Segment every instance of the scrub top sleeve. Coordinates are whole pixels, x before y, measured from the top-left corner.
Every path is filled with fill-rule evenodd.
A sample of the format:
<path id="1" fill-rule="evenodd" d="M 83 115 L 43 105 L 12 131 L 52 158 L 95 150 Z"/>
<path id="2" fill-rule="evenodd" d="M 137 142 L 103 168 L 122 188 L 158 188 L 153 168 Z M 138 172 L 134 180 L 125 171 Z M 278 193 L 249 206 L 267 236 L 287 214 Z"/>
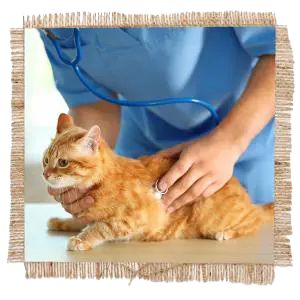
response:
<path id="1" fill-rule="evenodd" d="M 241 45 L 248 54 L 253 57 L 258 57 L 264 55 L 275 55 L 276 47 L 276 35 L 274 27 L 234 27 L 235 32 L 239 41 Z"/>
<path id="2" fill-rule="evenodd" d="M 74 71 L 72 67 L 65 64 L 61 61 L 56 52 L 56 50 L 51 41 L 47 36 L 45 32 L 39 29 L 40 36 L 43 42 L 46 52 L 52 68 L 55 84 L 58 90 L 61 94 L 66 102 L 69 108 L 71 108 L 82 105 L 93 103 L 100 101 L 100 99 L 84 86 L 78 78 Z M 106 96 L 111 97 L 112 95 L 112 91 L 103 86 L 98 83 L 94 83 L 92 79 L 90 81 L 96 91 Z"/>

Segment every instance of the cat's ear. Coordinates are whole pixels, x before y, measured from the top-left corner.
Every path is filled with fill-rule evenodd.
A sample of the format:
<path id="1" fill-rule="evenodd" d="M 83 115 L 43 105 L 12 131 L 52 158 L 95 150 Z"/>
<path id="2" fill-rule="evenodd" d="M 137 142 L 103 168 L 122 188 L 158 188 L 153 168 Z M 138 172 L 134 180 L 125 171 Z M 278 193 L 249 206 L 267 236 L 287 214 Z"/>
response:
<path id="1" fill-rule="evenodd" d="M 57 134 L 59 134 L 68 129 L 72 128 L 74 125 L 73 118 L 69 115 L 63 113 L 61 114 L 60 114 L 58 119 L 57 126 Z"/>
<path id="2" fill-rule="evenodd" d="M 94 153 L 95 155 L 99 147 L 101 138 L 101 131 L 99 127 L 100 126 L 94 125 L 96 126 L 91 127 L 89 131 L 87 133 L 82 139 L 81 144 L 82 149 L 84 153 L 93 155 Z"/>

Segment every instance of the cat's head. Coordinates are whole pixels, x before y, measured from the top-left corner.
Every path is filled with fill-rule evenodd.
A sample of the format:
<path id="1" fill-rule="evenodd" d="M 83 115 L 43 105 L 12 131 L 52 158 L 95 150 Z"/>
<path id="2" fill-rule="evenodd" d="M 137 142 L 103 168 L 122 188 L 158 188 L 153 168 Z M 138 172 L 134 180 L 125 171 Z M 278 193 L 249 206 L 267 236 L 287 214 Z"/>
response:
<path id="1" fill-rule="evenodd" d="M 43 177 L 48 185 L 54 188 L 81 187 L 90 185 L 97 174 L 97 166 L 99 166 L 99 150 L 102 139 L 101 138 L 100 128 L 98 126 L 94 126 L 88 131 L 74 125 L 72 117 L 66 114 L 61 114 L 58 119 L 56 136 L 44 153 L 43 162 Z"/>

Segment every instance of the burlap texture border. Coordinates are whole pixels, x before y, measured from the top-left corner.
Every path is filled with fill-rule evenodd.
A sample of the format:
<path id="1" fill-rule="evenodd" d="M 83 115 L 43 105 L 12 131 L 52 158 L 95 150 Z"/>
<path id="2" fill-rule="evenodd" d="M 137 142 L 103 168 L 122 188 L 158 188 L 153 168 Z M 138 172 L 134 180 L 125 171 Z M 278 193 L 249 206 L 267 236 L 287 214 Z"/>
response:
<path id="1" fill-rule="evenodd" d="M 11 203 L 10 236 L 8 258 L 8 262 L 24 262 L 26 272 L 26 278 L 54 277 L 77 278 L 119 278 L 124 277 L 130 279 L 137 277 L 155 281 L 186 281 L 190 280 L 207 281 L 215 281 L 224 280 L 249 284 L 271 284 L 274 279 L 274 266 L 290 266 L 292 262 L 291 251 L 288 236 L 292 234 L 290 213 L 291 203 L 291 183 L 290 162 L 291 140 L 291 125 L 290 121 L 294 86 L 293 73 L 293 57 L 286 26 L 277 26 L 275 16 L 271 13 L 257 13 L 231 12 L 217 13 L 210 13 L 186 13 L 155 16 L 145 15 L 128 15 L 116 13 L 90 14 L 85 13 L 59 14 L 24 18 L 24 24 L 23 28 L 11 29 L 12 67 L 12 140 L 11 163 Z M 274 265 L 244 264 L 186 264 L 122 262 L 118 263 L 108 262 L 81 263 L 55 262 L 25 262 L 24 258 L 24 32 L 24 28 L 64 27 L 138 27 L 141 26 L 153 27 L 214 26 L 276 26 L 276 112 L 275 169 L 276 201 L 274 233 Z"/>

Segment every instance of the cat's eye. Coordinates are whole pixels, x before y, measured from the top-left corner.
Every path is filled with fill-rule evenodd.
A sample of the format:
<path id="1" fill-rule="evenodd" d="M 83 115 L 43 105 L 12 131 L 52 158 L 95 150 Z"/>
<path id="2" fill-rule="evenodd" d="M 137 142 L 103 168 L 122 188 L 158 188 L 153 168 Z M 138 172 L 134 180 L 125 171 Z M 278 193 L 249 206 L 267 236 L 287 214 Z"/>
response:
<path id="1" fill-rule="evenodd" d="M 58 166 L 62 168 L 67 167 L 69 163 L 69 161 L 65 159 L 59 159 L 58 162 Z"/>
<path id="2" fill-rule="evenodd" d="M 48 163 L 48 158 L 46 156 L 44 159 L 44 164 L 47 165 Z"/>

